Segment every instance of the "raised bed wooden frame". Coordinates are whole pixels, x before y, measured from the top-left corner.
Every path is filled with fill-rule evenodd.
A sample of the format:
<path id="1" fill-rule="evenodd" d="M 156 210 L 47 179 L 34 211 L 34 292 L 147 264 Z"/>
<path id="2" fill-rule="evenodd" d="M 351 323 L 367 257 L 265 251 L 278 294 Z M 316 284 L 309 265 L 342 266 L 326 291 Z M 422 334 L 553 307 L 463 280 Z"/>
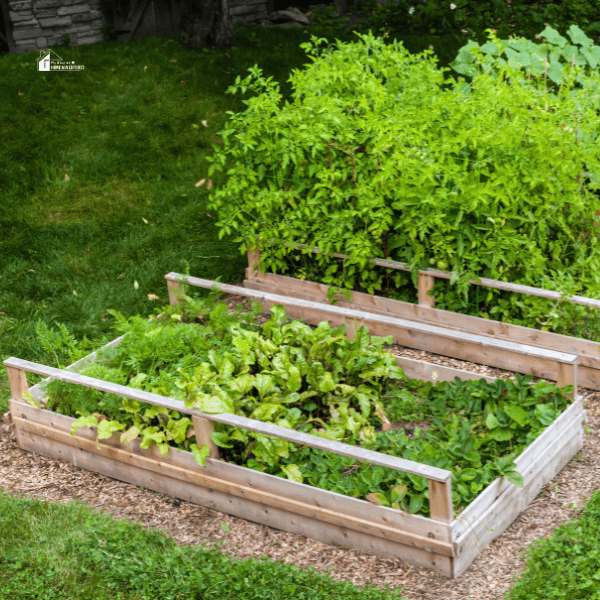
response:
<path id="1" fill-rule="evenodd" d="M 354 336 L 357 329 L 364 324 L 372 335 L 381 336 L 391 335 L 397 344 L 431 351 L 448 356 L 453 356 L 522 373 L 530 373 L 536 376 L 553 380 L 561 387 L 574 385 L 573 395 L 577 397 L 578 367 L 577 355 L 515 342 L 496 339 L 490 336 L 477 335 L 444 326 L 431 325 L 413 320 L 402 319 L 377 313 L 330 305 L 299 298 L 293 287 L 295 280 L 288 278 L 291 286 L 277 294 L 224 284 L 217 284 L 222 292 L 245 296 L 259 300 L 265 309 L 276 304 L 284 306 L 288 316 L 316 325 L 324 320 L 335 327 L 347 324 L 347 335 Z M 173 272 L 166 275 L 170 304 L 176 304 L 182 296 L 182 285 L 190 285 L 209 289 L 217 282 L 193 277 L 186 277 Z M 255 282 L 244 281 L 244 285 Z"/>
<path id="2" fill-rule="evenodd" d="M 434 308 L 436 299 L 429 294 L 436 278 L 451 279 L 451 273 L 433 269 L 418 271 L 418 305 L 351 290 L 352 300 L 348 301 L 343 296 L 338 299 L 336 306 L 366 310 L 372 313 L 396 317 L 420 323 L 441 326 L 460 332 L 523 344 L 534 347 L 576 354 L 578 358 L 578 381 L 582 387 L 600 391 L 600 345 L 595 342 L 572 337 Z M 327 303 L 327 285 L 274 274 L 260 272 L 260 253 L 248 250 L 249 266 L 243 286 L 249 289 L 273 293 L 316 302 Z M 409 339 L 404 336 L 405 342 L 396 342 L 406 346 L 437 353 L 490 366 L 503 367 L 483 355 L 478 359 L 462 345 L 435 350 L 435 345 L 417 337 Z M 481 286 L 557 300 L 562 296 L 557 292 L 494 280 L 483 278 L 469 282 Z M 388 260 L 374 258 L 369 261 L 379 266 L 408 271 L 407 264 Z M 600 300 L 577 296 L 564 299 L 572 303 L 600 308 Z M 556 381 L 550 373 L 539 375 L 535 369 L 527 372 Z M 333 253 L 336 258 L 348 258 L 344 254 Z M 378 327 L 376 335 L 388 335 Z M 306 248 L 305 244 L 296 244 L 300 248 Z M 312 252 L 319 252 L 318 246 Z"/>
<path id="3" fill-rule="evenodd" d="M 5 360 L 11 390 L 10 409 L 20 448 L 67 461 L 80 467 L 250 520 L 333 544 L 379 555 L 403 559 L 454 579 L 462 574 L 485 547 L 502 533 L 538 493 L 576 454 L 583 444 L 583 424 L 587 418 L 580 396 L 516 459 L 517 469 L 524 477 L 525 485 L 520 489 L 503 479 L 494 480 L 458 517 L 453 518 L 451 483 L 451 472 L 231 414 L 210 415 L 189 409 L 181 401 L 80 375 L 77 371 L 95 360 L 96 352 L 63 370 L 15 358 Z M 41 383 L 28 389 L 26 371 L 175 410 L 192 418 L 199 443 L 209 442 L 214 422 L 220 422 L 428 478 L 432 518 L 409 514 L 266 474 L 218 460 L 218 449 L 213 444 L 205 467 L 199 467 L 191 453 L 171 448 L 164 458 L 155 447 L 141 451 L 138 439 L 126 447 L 119 443 L 120 431 L 108 440 L 96 440 L 96 428 L 81 427 L 73 437 L 70 432 L 75 419 L 32 406 L 23 398 L 23 392 L 30 391 L 37 402 L 42 400 Z M 436 370 L 440 381 L 452 379 L 456 376 L 466 379 L 481 378 L 475 374 L 412 360 L 397 358 L 399 364 L 413 377 Z M 564 364 L 570 366 L 576 382 L 577 357 L 563 354 Z M 195 279 L 187 283 L 211 287 L 215 282 Z M 320 304 L 325 311 L 360 312 Z M 106 345 L 115 346 L 122 340 L 122 336 Z M 172 301 L 178 301 L 171 284 Z"/>

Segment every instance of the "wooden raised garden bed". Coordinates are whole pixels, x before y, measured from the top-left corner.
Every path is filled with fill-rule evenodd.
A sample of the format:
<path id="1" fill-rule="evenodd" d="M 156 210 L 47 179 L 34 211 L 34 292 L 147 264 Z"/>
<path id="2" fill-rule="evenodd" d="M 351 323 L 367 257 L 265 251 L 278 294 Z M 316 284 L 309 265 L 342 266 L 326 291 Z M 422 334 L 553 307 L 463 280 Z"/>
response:
<path id="1" fill-rule="evenodd" d="M 542 331 L 527 327 L 470 316 L 434 308 L 436 298 L 428 294 L 437 278 L 451 279 L 451 273 L 433 269 L 418 271 L 418 305 L 351 290 L 352 302 L 340 296 L 335 306 L 365 310 L 371 313 L 395 317 L 413 322 L 439 326 L 464 333 L 466 341 L 469 334 L 545 349 L 576 354 L 578 358 L 578 380 L 581 387 L 600 391 L 600 348 L 598 343 L 574 337 Z M 260 253 L 248 250 L 249 266 L 243 286 L 250 289 L 328 304 L 327 293 L 329 289 L 327 285 L 284 276 L 260 272 Z M 398 336 L 396 343 L 416 349 L 429 351 L 490 366 L 505 368 L 521 372 L 518 368 L 504 365 L 497 361 L 495 356 L 473 353 L 468 343 L 446 344 L 439 346 L 437 342 L 423 336 L 406 334 Z M 560 293 L 533 287 L 483 278 L 469 282 L 476 285 L 556 300 L 560 299 Z M 376 265 L 405 271 L 409 270 L 405 263 L 373 258 L 369 261 Z M 600 308 L 600 300 L 578 296 L 573 296 L 566 299 L 572 303 Z M 541 370 L 531 361 L 523 367 L 528 373 L 557 381 L 550 372 Z M 377 325 L 372 331 L 373 335 L 397 335 L 393 331 Z M 333 253 L 336 258 L 346 258 L 344 254 Z M 305 248 L 305 244 L 296 244 L 300 248 Z M 316 246 L 312 252 L 319 252 Z"/>
<path id="2" fill-rule="evenodd" d="M 519 488 L 502 478 L 496 479 L 454 519 L 452 502 L 451 471 L 445 470 L 231 414 L 206 414 L 189 409 L 182 402 L 155 394 L 81 375 L 76 372 L 95 359 L 95 352 L 64 371 L 17 358 L 5 359 L 11 391 L 10 412 L 20 449 L 68 461 L 80 467 L 249 520 L 332 544 L 384 556 L 402 559 L 452 578 L 460 576 L 487 545 L 501 534 L 536 496 L 545 484 L 557 475 L 582 446 L 586 413 L 578 396 L 558 418 L 515 459 L 516 469 L 524 477 L 524 487 Z M 138 438 L 128 446 L 120 445 L 118 432 L 109 440 L 97 440 L 96 428 L 80 427 L 72 437 L 70 428 L 76 419 L 27 404 L 22 394 L 29 390 L 39 403 L 42 393 L 39 384 L 28 389 L 26 371 L 175 410 L 192 418 L 199 446 L 208 442 L 215 421 L 424 477 L 428 480 L 431 518 L 407 513 L 239 466 L 218 459 L 218 449 L 213 444 L 205 467 L 199 467 L 192 453 L 171 447 L 163 457 L 155 446 L 141 451 Z M 557 378 L 577 385 L 576 356 L 504 342 L 483 347 L 481 340 L 471 340 L 482 350 L 502 350 L 502 356 L 515 355 L 515 364 L 523 364 L 523 356 L 560 370 Z M 286 310 L 291 306 L 316 319 L 322 313 L 339 320 L 352 319 L 366 322 L 372 317 L 392 322 L 396 319 L 222 285 L 223 291 L 265 298 L 265 303 L 285 302 Z M 440 380 L 481 378 L 475 374 L 398 357 L 398 363 L 412 379 L 436 369 Z M 188 277 L 187 283 L 209 288 L 216 282 Z M 169 280 L 171 301 L 175 301 L 174 288 L 182 285 Z M 122 336 L 107 345 L 116 346 Z"/>

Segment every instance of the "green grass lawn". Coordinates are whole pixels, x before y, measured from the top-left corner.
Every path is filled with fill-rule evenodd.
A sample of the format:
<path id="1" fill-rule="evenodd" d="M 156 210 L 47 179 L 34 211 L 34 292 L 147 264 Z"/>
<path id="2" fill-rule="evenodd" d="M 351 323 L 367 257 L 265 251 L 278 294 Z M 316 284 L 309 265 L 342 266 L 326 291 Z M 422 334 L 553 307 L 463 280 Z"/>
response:
<path id="1" fill-rule="evenodd" d="M 116 309 L 126 316 L 152 313 L 155 306 L 168 303 L 164 274 L 186 270 L 198 277 L 232 283 L 241 281 L 248 261 L 231 238 L 218 239 L 214 216 L 208 213 L 206 183 L 208 166 L 203 157 L 222 141 L 216 133 L 224 128 L 228 111 L 245 111 L 242 97 L 224 93 L 238 75 L 245 77 L 255 63 L 281 85 L 283 97 L 291 101 L 290 71 L 311 62 L 299 44 L 309 40 L 311 30 L 256 27 L 242 35 L 237 48 L 196 53 L 179 46 L 177 35 L 123 43 L 109 42 L 74 48 L 54 48 L 61 58 L 86 66 L 82 71 L 40 73 L 35 68 L 37 53 L 0 56 L 0 232 L 0 355 L 3 360 L 11 356 L 63 368 L 112 339 L 107 309 Z M 78 502 L 60 506 L 0 493 L 0 599 L 140 599 L 144 598 L 295 599 L 355 598 L 365 600 L 401 597 L 375 588 L 359 588 L 276 562 L 232 561 L 215 550 L 181 548 L 160 533 L 129 522 L 119 522 Z M 511 600 L 530 598 L 599 598 L 598 532 L 592 526 L 600 510 L 597 497 L 573 528 L 578 544 L 550 540 L 535 560 L 533 570 L 516 587 Z M 467 40 L 463 37 L 397 36 L 413 54 L 433 45 L 441 66 L 447 66 Z M 55 330 L 64 323 L 63 350 L 56 353 L 43 347 L 35 334 L 38 319 Z M 5 375 L 0 378 L 0 412 L 8 411 L 9 385 Z M 330 39 L 351 40 L 352 34 L 328 33 Z M 30 386 L 42 378 L 28 374 Z"/>

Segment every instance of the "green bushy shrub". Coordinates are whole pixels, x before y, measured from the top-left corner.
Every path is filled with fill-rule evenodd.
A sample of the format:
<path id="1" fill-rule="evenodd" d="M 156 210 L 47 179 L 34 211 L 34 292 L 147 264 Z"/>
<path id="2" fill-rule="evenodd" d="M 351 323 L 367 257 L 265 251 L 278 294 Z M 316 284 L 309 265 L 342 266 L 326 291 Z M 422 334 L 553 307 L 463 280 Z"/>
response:
<path id="1" fill-rule="evenodd" d="M 370 293 L 382 289 L 383 273 L 370 267 L 368 258 L 382 256 L 381 241 L 385 233 L 389 258 L 408 263 L 415 285 L 417 271 L 435 264 L 452 267 L 451 285 L 465 298 L 470 278 L 481 276 L 540 286 L 552 278 L 554 289 L 570 294 L 585 288 L 590 296 L 600 292 L 598 242 L 591 223 L 581 217 L 600 208 L 599 199 L 589 191 L 599 187 L 598 136 L 599 80 L 595 71 L 600 59 L 600 50 L 574 25 L 569 30 L 573 45 L 549 27 L 542 31 L 542 45 L 523 40 L 500 40 L 489 31 L 490 42 L 480 47 L 472 41 L 462 48 L 452 67 L 472 81 L 447 79 L 436 69 L 429 51 L 413 57 L 398 43 L 387 46 L 370 34 L 361 37 L 364 44 L 338 44 L 338 49 L 326 48 L 307 70 L 293 73 L 294 102 L 279 108 L 276 86 L 253 69 L 260 85 L 239 78 L 229 92 L 253 90 L 259 95 L 245 102 L 250 108 L 233 116 L 223 135 L 225 145 L 210 160 L 210 174 L 223 166 L 227 153 L 240 158 L 223 189 L 212 189 L 212 209 L 219 213 L 221 234 L 240 233 L 236 240 L 261 250 L 261 268 L 277 272 L 289 266 L 285 259 L 295 250 L 295 241 L 321 249 L 315 260 L 324 274 L 319 281 L 343 288 L 363 287 Z M 579 179 L 585 169 L 592 182 L 584 190 Z M 389 273 L 394 288 L 401 284 L 401 273 Z M 332 256 L 334 251 L 350 255 L 343 263 Z M 441 83 L 452 83 L 450 91 L 440 92 Z M 352 152 L 348 149 L 370 148 L 370 152 Z M 307 51 L 321 41 L 314 38 Z M 232 133 L 239 143 L 230 145 Z"/>

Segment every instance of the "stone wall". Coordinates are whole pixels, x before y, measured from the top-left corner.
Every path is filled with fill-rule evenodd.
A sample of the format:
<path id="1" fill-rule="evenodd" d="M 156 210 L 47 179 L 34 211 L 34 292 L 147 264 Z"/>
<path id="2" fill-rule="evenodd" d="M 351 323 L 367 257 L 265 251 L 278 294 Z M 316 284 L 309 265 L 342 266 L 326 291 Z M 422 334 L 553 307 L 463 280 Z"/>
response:
<path id="1" fill-rule="evenodd" d="M 105 20 L 100 7 L 101 0 L 9 0 L 8 5 L 13 37 L 17 53 L 23 53 L 51 47 L 63 43 L 63 35 L 69 35 L 71 45 L 89 44 L 103 41 L 101 30 L 105 25 Z M 247 26 L 258 24 L 268 16 L 269 0 L 229 0 L 230 17 L 233 23 L 240 22 Z"/>
<path id="2" fill-rule="evenodd" d="M 99 0 L 9 0 L 9 16 L 12 26 L 12 33 L 17 53 L 23 53 L 50 47 L 62 42 L 62 36 L 66 34 L 70 36 L 71 45 L 89 44 L 103 41 L 101 30 L 104 25 L 102 14 L 99 9 Z"/>
<path id="3" fill-rule="evenodd" d="M 259 24 L 266 19 L 269 11 L 269 4 L 268 0 L 229 0 L 229 14 L 233 24 L 240 22 L 245 26 L 251 26 Z"/>

